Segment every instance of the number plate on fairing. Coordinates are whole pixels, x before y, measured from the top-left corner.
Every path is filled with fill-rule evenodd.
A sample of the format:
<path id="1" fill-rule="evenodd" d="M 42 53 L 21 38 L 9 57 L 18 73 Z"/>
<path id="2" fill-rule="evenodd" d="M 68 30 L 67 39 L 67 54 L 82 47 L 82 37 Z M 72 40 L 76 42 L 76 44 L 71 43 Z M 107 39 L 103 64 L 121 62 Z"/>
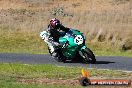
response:
<path id="1" fill-rule="evenodd" d="M 78 45 L 83 44 L 84 40 L 82 36 L 83 35 L 77 35 L 74 40 L 74 43 Z"/>

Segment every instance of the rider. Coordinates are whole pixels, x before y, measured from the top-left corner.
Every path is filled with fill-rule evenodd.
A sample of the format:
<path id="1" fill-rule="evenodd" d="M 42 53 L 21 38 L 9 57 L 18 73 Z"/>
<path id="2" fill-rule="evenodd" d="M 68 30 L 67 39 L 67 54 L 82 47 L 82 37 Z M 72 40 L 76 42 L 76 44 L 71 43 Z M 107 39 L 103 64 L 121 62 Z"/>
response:
<path id="1" fill-rule="evenodd" d="M 53 19 L 51 19 L 49 25 L 48 24 L 48 29 L 46 30 L 48 34 L 48 44 L 49 42 L 51 46 L 52 44 L 51 48 L 52 48 L 51 52 L 53 57 L 57 57 L 56 47 L 62 46 L 59 44 L 60 30 L 61 30 L 65 32 L 65 33 L 69 31 L 69 28 L 63 26 L 60 21 L 56 18 Z"/>

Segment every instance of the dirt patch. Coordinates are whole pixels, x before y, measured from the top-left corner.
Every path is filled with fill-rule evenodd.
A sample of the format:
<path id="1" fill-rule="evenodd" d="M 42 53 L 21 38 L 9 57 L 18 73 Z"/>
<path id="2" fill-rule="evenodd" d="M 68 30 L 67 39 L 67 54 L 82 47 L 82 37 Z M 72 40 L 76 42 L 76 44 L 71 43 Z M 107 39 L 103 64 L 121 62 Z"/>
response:
<path id="1" fill-rule="evenodd" d="M 69 79 L 65 80 L 59 79 L 54 79 L 40 78 L 35 78 L 37 79 L 34 78 L 32 79 L 18 79 L 17 81 L 21 83 L 30 84 L 34 83 L 41 84 L 54 84 L 67 85 L 79 85 L 79 81 L 74 79 Z"/>
<path id="2" fill-rule="evenodd" d="M 80 86 L 79 79 L 80 81 L 80 78 L 74 79 L 64 79 L 66 80 L 62 79 L 54 79 L 42 78 L 38 78 L 28 79 L 20 78 L 16 81 L 19 83 L 28 84 L 36 83 L 34 84 L 46 84 L 59 85 L 65 85 L 76 86 L 74 85 L 79 86 Z M 112 85 L 111 87 L 106 85 L 104 86 L 103 87 L 103 88 L 107 88 L 107 87 L 114 88 L 132 88 L 132 85 L 129 86 L 116 86 Z M 99 86 L 96 88 L 102 88 L 102 87 L 103 86 Z M 92 78 L 89 79 L 94 80 L 95 78 L 90 79 Z M 132 82 L 130 83 L 132 84 Z"/>

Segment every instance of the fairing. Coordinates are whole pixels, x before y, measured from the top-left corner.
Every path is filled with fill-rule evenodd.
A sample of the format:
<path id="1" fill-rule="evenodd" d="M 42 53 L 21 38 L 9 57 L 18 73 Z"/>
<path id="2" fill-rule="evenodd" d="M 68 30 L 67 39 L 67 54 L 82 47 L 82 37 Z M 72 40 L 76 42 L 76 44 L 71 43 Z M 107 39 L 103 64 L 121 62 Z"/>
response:
<path id="1" fill-rule="evenodd" d="M 80 36 L 82 36 L 84 42 L 85 40 L 85 38 L 81 32 L 77 30 L 73 29 L 71 29 L 71 30 L 67 32 L 65 36 L 59 38 L 60 45 L 61 44 L 63 44 L 67 42 L 68 40 L 68 42 L 67 46 L 63 49 L 62 50 L 63 55 L 69 58 L 73 58 L 76 54 L 77 52 L 81 53 L 81 50 L 85 48 L 86 47 L 84 43 L 80 44 L 75 43 L 75 37 L 79 35 Z"/>

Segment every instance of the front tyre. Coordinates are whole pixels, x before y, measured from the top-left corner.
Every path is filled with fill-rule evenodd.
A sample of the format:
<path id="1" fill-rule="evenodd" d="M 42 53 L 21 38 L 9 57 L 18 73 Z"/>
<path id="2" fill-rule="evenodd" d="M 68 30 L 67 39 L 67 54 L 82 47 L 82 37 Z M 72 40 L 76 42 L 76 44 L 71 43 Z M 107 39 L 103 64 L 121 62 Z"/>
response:
<path id="1" fill-rule="evenodd" d="M 92 64 L 96 62 L 95 56 L 92 51 L 88 48 L 86 48 L 83 50 L 83 54 L 84 56 L 83 61 L 86 63 L 92 63 Z"/>

